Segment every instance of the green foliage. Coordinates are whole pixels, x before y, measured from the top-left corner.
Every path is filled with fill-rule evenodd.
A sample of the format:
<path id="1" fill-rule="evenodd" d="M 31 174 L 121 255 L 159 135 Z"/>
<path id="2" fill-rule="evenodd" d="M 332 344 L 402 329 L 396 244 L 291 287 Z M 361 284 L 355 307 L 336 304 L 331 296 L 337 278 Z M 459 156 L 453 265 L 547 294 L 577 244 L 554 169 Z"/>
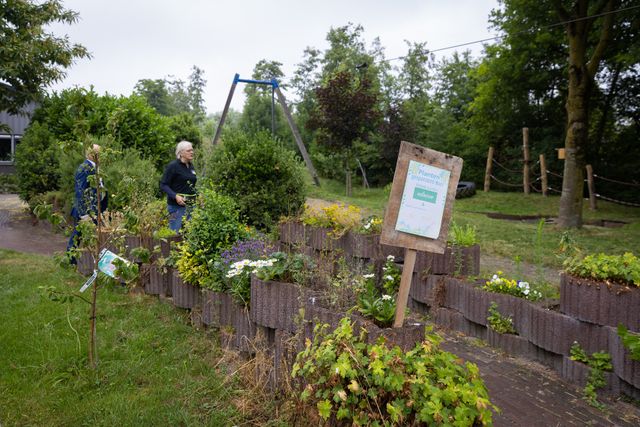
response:
<path id="1" fill-rule="evenodd" d="M 48 86 L 64 78 L 66 74 L 64 70 L 72 65 L 76 59 L 91 57 L 86 48 L 78 44 L 70 44 L 67 36 L 58 37 L 48 30 L 50 26 L 58 23 L 65 24 L 74 24 L 79 17 L 76 12 L 64 8 L 61 1 L 53 0 L 38 2 L 31 0 L 19 0 L 0 3 L 0 38 L 3 47 L 0 51 L 0 87 L 0 104 L 4 110 L 17 114 L 26 103 L 38 100 Z"/>
<path id="2" fill-rule="evenodd" d="M 169 118 L 169 127 L 174 137 L 174 142 L 179 142 L 185 140 L 193 143 L 194 148 L 198 148 L 201 144 L 203 139 L 202 133 L 196 123 L 193 115 L 186 113 L 182 113 L 177 115 L 176 115 Z"/>
<path id="3" fill-rule="evenodd" d="M 333 204 L 319 209 L 310 207 L 306 205 L 301 217 L 302 222 L 306 225 L 313 227 L 320 227 L 331 228 L 335 236 L 341 236 L 350 230 L 357 228 L 361 220 L 360 208 L 352 205 L 346 206 L 342 204 Z"/>
<path id="4" fill-rule="evenodd" d="M 627 252 L 622 255 L 608 255 L 601 253 L 588 255 L 584 257 L 578 256 L 567 259 L 564 263 L 565 272 L 577 276 L 597 280 L 618 282 L 625 285 L 640 286 L 640 260 L 630 252 Z"/>
<path id="5" fill-rule="evenodd" d="M 640 334 L 628 331 L 628 330 L 624 325 L 620 324 L 617 329 L 618 334 L 620 337 L 624 346 L 629 352 L 632 360 L 640 361 Z"/>
<path id="6" fill-rule="evenodd" d="M 439 349 L 440 337 L 428 334 L 424 342 L 417 344 L 414 349 L 404 352 L 398 347 L 389 348 L 381 337 L 375 344 L 366 344 L 366 332 L 354 334 L 353 325 L 349 318 L 343 318 L 336 330 L 330 333 L 326 331 L 327 325 L 316 325 L 313 343 L 308 340 L 304 350 L 298 354 L 291 373 L 294 378 L 300 377 L 306 385 L 298 397 L 308 410 L 316 411 L 322 419 L 329 422 L 359 425 L 402 425 L 451 423 L 455 425 L 491 424 L 491 405 L 487 392 L 476 365 L 469 363 L 459 364 L 456 356 Z"/>
<path id="7" fill-rule="evenodd" d="M 498 311 L 498 307 L 496 303 L 492 302 L 488 310 L 489 316 L 488 314 L 487 320 L 490 328 L 498 333 L 503 334 L 517 334 L 517 333 L 513 324 L 513 319 L 509 316 L 504 316 Z"/>
<path id="8" fill-rule="evenodd" d="M 58 189 L 60 178 L 59 163 L 60 151 L 54 137 L 45 125 L 38 123 L 33 123 L 26 131 L 20 143 L 16 148 L 15 161 L 16 175 L 18 179 L 19 196 L 26 201 L 38 194 Z"/>
<path id="9" fill-rule="evenodd" d="M 613 367 L 611 363 L 611 357 L 608 353 L 602 352 L 596 352 L 589 356 L 579 344 L 575 340 L 570 350 L 570 359 L 576 361 L 589 365 L 590 370 L 587 378 L 587 382 L 583 392 L 584 397 L 590 405 L 604 410 L 604 406 L 597 399 L 597 389 L 604 387 L 606 384 L 604 373 L 612 371 Z"/>
<path id="10" fill-rule="evenodd" d="M 455 222 L 451 224 L 449 241 L 452 245 L 464 247 L 469 247 L 474 245 L 478 243 L 477 236 L 477 232 L 476 227 L 469 224 L 463 227 Z"/>
<path id="11" fill-rule="evenodd" d="M 306 198 L 306 188 L 304 180 L 304 170 L 291 151 L 284 148 L 267 134 L 263 132 L 251 135 L 240 132 L 229 132 L 224 134 L 223 142 L 214 149 L 207 164 L 206 177 L 219 192 L 233 198 L 239 207 L 243 220 L 249 224 L 261 229 L 270 227 L 282 216 L 291 216 L 299 212 Z"/>
<path id="12" fill-rule="evenodd" d="M 180 256 L 177 262 L 177 267 L 183 279 L 192 285 L 204 286 L 210 275 L 209 266 L 213 264 L 216 257 L 220 252 L 229 247 L 235 242 L 248 236 L 248 232 L 245 226 L 241 223 L 237 206 L 231 198 L 220 194 L 210 188 L 203 188 L 199 194 L 197 204 L 192 213 L 191 219 L 187 221 L 184 230 L 183 241 L 179 246 Z"/>
<path id="13" fill-rule="evenodd" d="M 120 152 L 115 152 L 101 161 L 101 170 L 105 187 L 110 192 L 109 209 L 120 211 L 133 207 L 142 207 L 155 200 L 158 190 L 159 174 L 152 161 L 141 157 L 137 151 L 132 149 L 125 149 Z"/>
<path id="14" fill-rule="evenodd" d="M 310 285 L 313 278 L 314 270 L 316 266 L 315 262 L 309 256 L 302 254 L 288 254 L 281 252 L 277 252 L 270 255 L 270 261 L 263 265 L 257 265 L 255 271 L 256 277 L 263 281 L 275 281 L 287 283 L 295 283 L 303 285 Z"/>
<path id="15" fill-rule="evenodd" d="M 19 181 L 17 175 L 13 174 L 0 174 L 0 194 L 5 193 L 18 193 L 19 189 Z"/>
<path id="16" fill-rule="evenodd" d="M 370 272 L 361 277 L 357 292 L 357 310 L 364 316 L 372 320 L 380 327 L 388 327 L 392 325 L 395 317 L 397 293 L 399 289 L 401 277 L 401 269 L 395 264 L 393 255 L 389 255 L 382 270 L 382 277 L 377 278 L 372 267 Z"/>

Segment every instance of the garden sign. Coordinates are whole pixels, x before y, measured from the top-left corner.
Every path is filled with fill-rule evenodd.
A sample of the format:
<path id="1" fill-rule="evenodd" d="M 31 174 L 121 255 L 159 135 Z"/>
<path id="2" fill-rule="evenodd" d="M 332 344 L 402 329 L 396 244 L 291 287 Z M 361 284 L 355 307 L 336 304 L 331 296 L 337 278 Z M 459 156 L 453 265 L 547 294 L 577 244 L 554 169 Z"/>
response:
<path id="1" fill-rule="evenodd" d="M 463 163 L 461 158 L 402 141 L 400 148 L 390 195 L 385 214 L 380 243 L 405 248 L 405 256 L 400 288 L 397 299 L 394 327 L 402 327 L 416 256 L 416 250 L 444 253 L 452 214 L 452 208 Z"/>

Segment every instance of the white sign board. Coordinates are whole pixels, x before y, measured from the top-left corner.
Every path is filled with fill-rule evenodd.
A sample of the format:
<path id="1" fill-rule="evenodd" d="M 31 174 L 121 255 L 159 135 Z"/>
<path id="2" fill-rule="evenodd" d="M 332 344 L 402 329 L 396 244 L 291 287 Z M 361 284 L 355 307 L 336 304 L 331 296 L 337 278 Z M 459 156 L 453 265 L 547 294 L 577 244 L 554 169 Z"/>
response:
<path id="1" fill-rule="evenodd" d="M 439 237 L 451 172 L 448 170 L 442 169 L 413 160 L 410 160 L 408 167 L 407 174 L 395 228 L 398 231 L 434 239 Z"/>

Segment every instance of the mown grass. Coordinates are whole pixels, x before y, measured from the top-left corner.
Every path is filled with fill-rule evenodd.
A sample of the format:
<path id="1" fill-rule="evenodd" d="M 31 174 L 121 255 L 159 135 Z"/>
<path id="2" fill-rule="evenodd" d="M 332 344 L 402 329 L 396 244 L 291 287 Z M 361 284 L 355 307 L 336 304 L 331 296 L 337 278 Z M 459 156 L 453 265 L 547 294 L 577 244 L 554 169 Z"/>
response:
<path id="1" fill-rule="evenodd" d="M 493 192 L 486 193 L 479 191 L 474 197 L 455 200 L 453 220 L 460 225 L 469 224 L 476 227 L 479 241 L 483 254 L 493 255 L 513 259 L 517 257 L 524 262 L 555 268 L 561 268 L 564 257 L 559 251 L 560 242 L 563 237 L 573 242 L 586 253 L 601 252 L 612 254 L 619 254 L 629 251 L 640 255 L 640 208 L 622 206 L 598 200 L 598 210 L 590 211 L 586 200 L 583 207 L 583 217 L 586 221 L 603 219 L 623 221 L 627 224 L 619 228 L 614 228 L 586 225 L 582 229 L 565 231 L 552 224 L 545 224 L 539 233 L 537 221 L 514 221 L 488 218 L 487 213 L 498 213 L 514 215 L 533 215 L 557 217 L 560 196 L 543 197 L 538 194 L 532 194 Z M 385 205 L 388 198 L 388 192 L 382 189 L 365 189 L 359 186 L 353 187 L 353 197 L 345 197 L 344 183 L 322 179 L 321 188 L 310 186 L 310 197 L 317 198 L 360 206 L 370 213 L 383 215 Z"/>
<path id="2" fill-rule="evenodd" d="M 87 368 L 87 346 L 89 305 L 77 298 L 71 303 L 52 302 L 39 287 L 55 286 L 59 289 L 78 290 L 84 279 L 76 273 L 58 268 L 50 258 L 0 250 L 0 402 L 0 425 L 200 425 L 223 426 L 239 424 L 246 425 L 264 425 L 272 415 L 271 399 L 262 397 L 257 404 L 250 402 L 253 397 L 242 385 L 238 375 L 232 375 L 233 363 L 221 362 L 224 353 L 213 336 L 192 327 L 186 314 L 170 305 L 144 295 L 132 295 L 118 285 L 103 284 L 99 286 L 97 325 L 99 363 L 96 371 Z"/>

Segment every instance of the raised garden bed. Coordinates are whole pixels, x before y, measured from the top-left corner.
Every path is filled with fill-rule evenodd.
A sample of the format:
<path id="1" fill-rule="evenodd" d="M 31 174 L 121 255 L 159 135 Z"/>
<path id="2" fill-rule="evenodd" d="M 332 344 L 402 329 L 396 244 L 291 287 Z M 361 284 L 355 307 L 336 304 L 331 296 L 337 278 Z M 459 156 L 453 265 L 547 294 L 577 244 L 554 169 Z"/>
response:
<path id="1" fill-rule="evenodd" d="M 414 271 L 423 274 L 450 275 L 452 274 L 468 276 L 478 275 L 480 271 L 480 245 L 474 245 L 469 247 L 453 246 L 447 246 L 444 253 L 440 254 L 428 252 L 417 252 L 416 261 Z"/>
<path id="2" fill-rule="evenodd" d="M 251 309 L 250 307 L 251 318 L 256 324 L 270 328 L 293 332 L 297 330 L 296 318 L 300 316 L 300 310 L 303 306 L 305 291 L 301 286 L 296 284 L 271 281 L 263 281 L 252 275 L 251 282 Z"/>
<path id="3" fill-rule="evenodd" d="M 199 305 L 200 299 L 201 289 L 191 284 L 183 282 L 177 270 L 172 271 L 173 276 L 172 281 L 172 292 L 173 302 L 175 306 L 180 308 L 191 309 Z"/>
<path id="4" fill-rule="evenodd" d="M 560 291 L 561 295 L 560 304 L 560 311 L 580 320 L 600 325 L 617 327 L 618 324 L 622 324 L 632 331 L 640 333 L 640 288 L 590 280 L 563 274 L 561 278 Z"/>

